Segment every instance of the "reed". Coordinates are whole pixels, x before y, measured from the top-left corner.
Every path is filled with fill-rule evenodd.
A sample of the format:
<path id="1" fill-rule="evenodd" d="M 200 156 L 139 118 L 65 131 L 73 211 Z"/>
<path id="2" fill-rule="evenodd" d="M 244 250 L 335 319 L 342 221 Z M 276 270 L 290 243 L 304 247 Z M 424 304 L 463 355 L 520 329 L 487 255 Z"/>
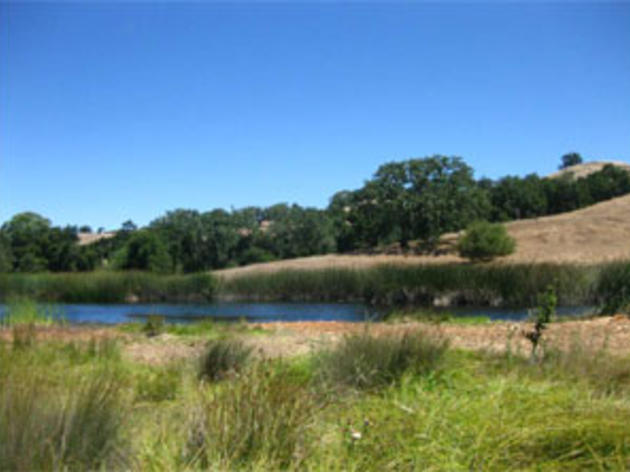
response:
<path id="1" fill-rule="evenodd" d="M 121 303 L 129 300 L 147 302 L 184 301 L 207 301 L 213 298 L 216 286 L 215 279 L 209 274 L 171 275 L 166 276 L 145 272 L 117 272 L 101 271 L 88 273 L 52 273 L 30 274 L 0 274 L 0 298 L 4 301 L 17 297 L 21 297 L 41 301 L 76 303 L 100 302 L 105 303 Z"/>
<path id="2" fill-rule="evenodd" d="M 598 294 L 600 277 L 611 269 L 605 265 L 589 265 L 522 264 L 514 265 L 462 264 L 405 266 L 386 265 L 361 269 L 344 268 L 301 270 L 283 270 L 275 272 L 250 274 L 220 280 L 218 290 L 219 297 L 259 300 L 311 301 L 359 301 L 375 305 L 392 306 L 409 304 L 431 305 L 437 301 L 449 305 L 531 306 L 535 304 L 537 295 L 550 284 L 554 286 L 561 305 L 593 304 L 600 301 Z"/>

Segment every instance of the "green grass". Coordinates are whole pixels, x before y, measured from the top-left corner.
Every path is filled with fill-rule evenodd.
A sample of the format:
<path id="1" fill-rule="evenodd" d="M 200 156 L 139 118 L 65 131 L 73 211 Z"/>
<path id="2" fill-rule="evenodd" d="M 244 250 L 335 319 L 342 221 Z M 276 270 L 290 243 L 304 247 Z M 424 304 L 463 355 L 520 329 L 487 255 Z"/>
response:
<path id="1" fill-rule="evenodd" d="M 199 381 L 196 359 L 165 365 L 147 365 L 131 362 L 122 352 L 120 343 L 109 340 L 67 343 L 38 341 L 20 350 L 0 341 L 0 470 L 323 470 L 344 471 L 423 470 L 447 471 L 470 470 L 628 470 L 630 466 L 630 363 L 601 351 L 590 352 L 578 338 L 566 353 L 547 347 L 536 364 L 514 353 L 498 354 L 445 350 L 441 340 L 424 336 L 375 338 L 366 334 L 348 339 L 336 350 L 285 360 L 253 360 L 220 382 Z M 339 384 L 356 387 L 356 379 L 371 371 L 382 372 L 373 388 L 338 388 Z M 344 375 L 322 376 L 322 370 L 337 369 Z"/>
<path id="2" fill-rule="evenodd" d="M 245 344 L 241 340 L 229 339 L 216 339 L 208 342 L 204 352 L 199 361 L 199 378 L 203 380 L 214 381 L 218 381 L 230 376 L 237 375 L 242 371 L 249 360 L 250 360 L 253 349 Z"/>
<path id="3" fill-rule="evenodd" d="M 420 331 L 403 333 L 399 335 L 375 336 L 366 331 L 361 334 L 346 336 L 339 344 L 328 350 L 321 353 L 316 361 L 318 376 L 325 382 L 332 385 L 336 384 L 362 390 L 368 390 L 395 383 L 407 372 L 419 374 L 427 374 L 434 371 L 439 367 L 447 348 L 446 340 L 429 337 Z"/>
<path id="4" fill-rule="evenodd" d="M 205 319 L 200 321 L 180 323 L 169 323 L 165 321 L 156 327 L 154 319 L 148 320 L 145 322 L 135 322 L 119 324 L 115 327 L 122 332 L 129 333 L 141 333 L 149 335 L 153 335 L 165 333 L 178 336 L 200 337 L 205 338 L 214 339 L 235 334 L 240 334 L 255 335 L 266 334 L 265 330 L 259 327 L 253 326 L 246 322 L 217 322 L 211 319 Z"/>
<path id="5" fill-rule="evenodd" d="M 121 303 L 133 298 L 143 302 L 188 301 L 207 301 L 212 299 L 215 293 L 216 283 L 214 278 L 209 274 L 171 275 L 161 275 L 144 272 L 124 272 L 99 271 L 85 273 L 0 274 L 0 297 L 4 301 L 17 297 L 41 301 L 76 303 L 90 303 L 94 302 L 111 303 Z"/>
<path id="6" fill-rule="evenodd" d="M 590 265 L 523 264 L 505 265 L 468 264 L 397 266 L 386 265 L 363 269 L 351 269 L 283 270 L 275 272 L 243 275 L 220 281 L 217 295 L 256 300 L 320 301 L 359 301 L 381 306 L 413 305 L 430 306 L 437 298 L 446 299 L 453 305 L 469 305 L 532 306 L 536 304 L 536 296 L 550 284 L 554 286 L 561 305 L 603 304 L 610 291 L 605 290 L 621 277 L 616 264 Z"/>
<path id="7" fill-rule="evenodd" d="M 0 318 L 0 327 L 7 327 L 26 324 L 31 325 L 49 326 L 57 322 L 63 322 L 56 315 L 54 306 L 39 305 L 33 301 L 28 299 L 19 299 L 15 300 L 11 300 L 7 305 L 6 313 L 4 317 Z"/>
<path id="8" fill-rule="evenodd" d="M 457 316 L 447 311 L 417 308 L 410 309 L 400 309 L 390 311 L 386 316 L 384 321 L 391 322 L 422 322 L 439 324 L 443 323 L 459 325 L 480 325 L 492 323 L 491 317 L 484 315 L 477 315 Z"/>

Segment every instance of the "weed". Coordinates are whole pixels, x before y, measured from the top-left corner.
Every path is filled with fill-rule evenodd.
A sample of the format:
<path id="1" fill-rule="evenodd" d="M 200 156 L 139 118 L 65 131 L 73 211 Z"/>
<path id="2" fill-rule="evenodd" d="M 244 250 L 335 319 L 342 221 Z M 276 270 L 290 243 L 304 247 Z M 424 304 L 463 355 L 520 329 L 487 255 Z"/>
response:
<path id="1" fill-rule="evenodd" d="M 535 322 L 533 330 L 525 333 L 524 336 L 530 341 L 532 346 L 531 353 L 531 360 L 534 361 L 537 359 L 537 350 L 543 333 L 555 312 L 557 301 L 554 287 L 550 284 L 544 293 L 539 294 L 538 299 L 538 307 L 535 313 Z"/>

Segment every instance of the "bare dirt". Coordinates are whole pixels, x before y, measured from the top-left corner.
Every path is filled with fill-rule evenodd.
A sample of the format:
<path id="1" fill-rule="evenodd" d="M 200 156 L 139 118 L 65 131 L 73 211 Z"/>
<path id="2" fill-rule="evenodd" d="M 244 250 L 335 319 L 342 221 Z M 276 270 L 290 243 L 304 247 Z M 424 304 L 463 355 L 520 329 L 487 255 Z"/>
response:
<path id="1" fill-rule="evenodd" d="M 453 348 L 501 352 L 507 349 L 526 354 L 529 348 L 529 343 L 522 334 L 532 328 L 531 323 L 501 322 L 478 325 L 437 324 L 416 322 L 398 323 L 300 322 L 283 323 L 279 322 L 258 325 L 264 332 L 260 334 L 235 334 L 254 348 L 257 355 L 264 357 L 278 357 L 302 355 L 333 345 L 346 335 L 360 333 L 366 330 L 377 335 L 382 335 L 419 330 L 433 336 L 446 337 Z M 36 329 L 36 339 L 41 341 L 86 342 L 92 339 L 117 339 L 121 342 L 123 355 L 130 360 L 150 364 L 166 364 L 176 361 L 194 359 L 202 353 L 207 340 L 198 336 L 177 336 L 165 334 L 150 338 L 140 334 L 123 333 L 116 327 L 69 326 L 65 327 L 40 327 Z M 595 352 L 604 349 L 612 355 L 630 357 L 630 318 L 622 315 L 604 317 L 585 320 L 552 323 L 544 335 L 547 345 L 567 349 L 577 342 L 584 348 Z M 4 328 L 0 333 L 0 340 L 11 341 L 12 331 Z"/>

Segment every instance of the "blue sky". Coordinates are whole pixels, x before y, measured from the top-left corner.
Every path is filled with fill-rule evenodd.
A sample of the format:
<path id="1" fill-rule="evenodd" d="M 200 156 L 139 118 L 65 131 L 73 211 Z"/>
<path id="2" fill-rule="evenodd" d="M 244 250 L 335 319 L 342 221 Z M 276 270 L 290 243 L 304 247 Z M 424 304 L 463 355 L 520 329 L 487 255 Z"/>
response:
<path id="1" fill-rule="evenodd" d="M 553 172 L 565 152 L 577 151 L 588 159 L 614 159 L 630 162 L 630 3 L 545 3 L 289 4 L 148 3 L 9 3 L 0 3 L 0 222 L 26 209 L 39 212 L 58 224 L 87 224 L 115 229 L 128 217 L 143 225 L 170 209 L 183 207 L 203 210 L 291 202 L 323 208 L 336 190 L 358 188 L 384 162 L 435 154 L 460 155 L 482 176 Z"/>

